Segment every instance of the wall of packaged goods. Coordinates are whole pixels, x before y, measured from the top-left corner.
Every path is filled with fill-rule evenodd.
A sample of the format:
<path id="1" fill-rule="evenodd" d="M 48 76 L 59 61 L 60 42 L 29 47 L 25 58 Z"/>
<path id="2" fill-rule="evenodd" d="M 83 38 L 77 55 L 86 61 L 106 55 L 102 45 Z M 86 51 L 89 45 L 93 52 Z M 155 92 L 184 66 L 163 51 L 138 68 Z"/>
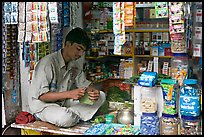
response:
<path id="1" fill-rule="evenodd" d="M 87 66 L 87 75 L 90 80 L 96 83 L 100 83 L 104 84 L 104 90 L 107 91 L 110 86 L 116 86 L 115 81 L 118 81 L 117 86 L 130 92 L 134 103 L 134 110 L 136 115 L 134 121 L 134 125 L 141 127 L 141 134 L 145 135 L 168 134 L 191 134 L 190 131 L 194 134 L 200 134 L 200 114 L 202 102 L 201 100 L 202 90 L 202 78 L 200 74 L 202 70 L 201 64 L 202 62 L 202 44 L 201 40 L 202 16 L 201 2 L 112 2 L 92 2 L 88 3 L 84 3 L 85 10 L 84 15 L 85 28 L 92 39 L 92 45 L 91 50 L 86 52 Z M 195 92 L 187 94 L 186 88 L 193 88 Z M 195 128 L 188 129 L 185 125 L 195 124 Z M 191 101 L 198 105 L 194 107 L 190 105 Z M 126 84 L 128 88 L 124 88 L 121 84 Z M 189 103 L 185 103 L 185 99 L 190 99 Z M 175 130 L 170 131 L 166 130 L 171 127 Z M 152 72 L 156 72 L 158 74 L 153 76 Z M 152 82 L 148 81 L 147 77 L 152 79 Z M 155 123 L 150 126 L 147 123 Z M 169 125 L 169 120 L 173 125 Z M 145 75 L 144 72 L 150 72 Z M 151 77 L 155 77 L 154 81 Z M 195 98 L 194 102 L 191 98 Z M 160 130 L 160 123 L 162 127 Z"/>

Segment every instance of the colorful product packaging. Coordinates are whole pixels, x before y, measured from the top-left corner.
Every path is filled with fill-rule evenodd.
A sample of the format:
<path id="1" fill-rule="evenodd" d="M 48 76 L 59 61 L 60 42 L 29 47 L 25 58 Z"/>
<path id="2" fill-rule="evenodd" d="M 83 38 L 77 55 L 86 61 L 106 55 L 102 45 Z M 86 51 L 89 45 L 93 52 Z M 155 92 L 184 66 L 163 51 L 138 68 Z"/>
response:
<path id="1" fill-rule="evenodd" d="M 184 87 L 183 85 L 180 89 L 180 111 L 181 115 L 187 116 L 191 116 L 195 117 L 200 115 L 201 110 L 200 99 L 200 93 L 199 89 L 197 85 L 197 80 L 195 79 L 185 79 L 184 82 Z"/>
<path id="2" fill-rule="evenodd" d="M 163 104 L 164 102 L 163 108 L 163 112 L 164 114 L 168 114 L 173 115 L 177 113 L 177 107 L 178 103 L 177 101 L 178 89 L 177 80 L 173 79 L 163 79 L 161 80 L 161 84 L 163 95 L 163 101 L 164 99 Z"/>
<path id="3" fill-rule="evenodd" d="M 155 72 L 143 72 L 138 81 L 138 85 L 141 86 L 146 86 L 151 87 L 155 86 L 155 85 L 157 81 L 157 73 Z"/>

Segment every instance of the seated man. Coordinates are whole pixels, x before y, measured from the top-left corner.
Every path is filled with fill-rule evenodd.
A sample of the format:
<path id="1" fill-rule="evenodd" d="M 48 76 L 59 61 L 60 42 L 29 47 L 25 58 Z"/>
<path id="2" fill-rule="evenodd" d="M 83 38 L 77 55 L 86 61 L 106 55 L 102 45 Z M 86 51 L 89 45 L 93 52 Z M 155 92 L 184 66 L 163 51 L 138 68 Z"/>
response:
<path id="1" fill-rule="evenodd" d="M 44 57 L 36 64 L 34 72 L 30 90 L 28 94 L 28 102 L 29 108 L 30 113 L 34 115 L 38 119 L 55 125 L 61 127 L 68 127 L 76 125 L 80 120 L 86 121 L 91 119 L 93 116 L 104 102 L 105 100 L 105 95 L 103 91 L 99 91 L 92 86 L 90 81 L 86 80 L 83 70 L 81 58 L 92 43 L 84 30 L 80 28 L 75 28 L 68 33 L 66 37 L 65 42 L 64 48 L 58 51 L 48 55 Z M 84 96 L 85 90 L 89 95 L 89 99 L 95 103 L 92 105 L 79 103 L 79 99 Z M 74 84 L 77 88 L 73 89 L 72 88 Z"/>

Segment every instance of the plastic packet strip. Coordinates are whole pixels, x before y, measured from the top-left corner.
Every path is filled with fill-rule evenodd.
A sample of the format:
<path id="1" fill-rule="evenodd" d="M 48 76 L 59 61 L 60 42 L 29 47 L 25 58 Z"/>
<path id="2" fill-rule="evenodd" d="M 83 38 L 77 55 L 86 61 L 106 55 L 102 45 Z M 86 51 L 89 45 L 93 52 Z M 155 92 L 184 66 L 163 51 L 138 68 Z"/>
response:
<path id="1" fill-rule="evenodd" d="M 58 21 L 58 14 L 57 9 L 58 11 L 57 6 L 57 2 L 49 2 L 48 8 L 49 10 L 49 14 L 50 22 L 52 23 L 56 23 L 57 25 Z"/>
<path id="2" fill-rule="evenodd" d="M 159 135 L 160 131 L 160 127 L 159 118 L 158 116 L 147 116 L 143 114 L 141 117 L 141 123 L 140 134 L 143 135 Z"/>

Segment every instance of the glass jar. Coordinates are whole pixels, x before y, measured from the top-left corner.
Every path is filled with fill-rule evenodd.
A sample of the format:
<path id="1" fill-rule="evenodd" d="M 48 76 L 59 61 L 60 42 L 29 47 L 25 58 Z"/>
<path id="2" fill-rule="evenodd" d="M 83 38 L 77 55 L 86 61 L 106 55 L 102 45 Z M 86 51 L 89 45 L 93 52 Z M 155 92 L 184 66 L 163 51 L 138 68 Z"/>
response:
<path id="1" fill-rule="evenodd" d="M 160 121 L 161 128 L 160 133 L 160 135 L 178 135 L 178 122 L 179 124 L 178 114 L 172 115 L 165 114 L 163 113 L 161 118 Z"/>
<path id="2" fill-rule="evenodd" d="M 200 92 L 199 87 L 197 83 L 198 81 L 195 79 L 186 79 L 184 80 L 184 84 L 180 89 L 180 114 L 186 116 L 199 116 L 201 111 L 200 98 Z"/>
<path id="3" fill-rule="evenodd" d="M 155 87 L 141 87 L 141 104 L 140 102 L 141 108 L 141 112 L 146 113 L 155 113 L 157 110 L 157 105 L 156 92 Z"/>
<path id="4" fill-rule="evenodd" d="M 159 117 L 158 118 L 157 113 L 142 113 L 141 119 L 141 123 L 140 134 L 143 135 L 159 135 L 160 131 L 160 129 L 159 122 L 160 124 Z"/>
<path id="5" fill-rule="evenodd" d="M 181 116 L 181 133 L 179 134 L 184 135 L 199 135 L 200 133 L 200 121 L 199 117 L 183 116 Z"/>
<path id="6" fill-rule="evenodd" d="M 163 113 L 166 114 L 173 115 L 177 113 L 178 111 L 177 107 L 178 101 L 177 103 L 178 95 L 178 89 L 179 89 L 178 87 L 177 80 L 173 79 L 162 79 L 161 82 L 161 86 L 163 94 Z"/>
<path id="7" fill-rule="evenodd" d="M 171 60 L 171 75 L 172 79 L 176 79 L 178 80 L 178 84 L 181 86 L 183 84 L 183 80 L 187 77 L 188 69 L 189 64 L 187 54 L 185 53 L 173 53 L 173 56 Z"/>

